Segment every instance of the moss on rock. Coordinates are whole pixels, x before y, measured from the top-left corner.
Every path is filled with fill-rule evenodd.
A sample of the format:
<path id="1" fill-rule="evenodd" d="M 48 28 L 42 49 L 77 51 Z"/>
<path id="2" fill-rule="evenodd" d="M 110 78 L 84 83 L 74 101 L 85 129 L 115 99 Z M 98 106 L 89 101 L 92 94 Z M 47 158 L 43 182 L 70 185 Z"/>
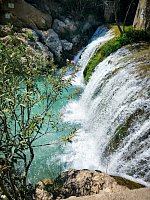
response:
<path id="1" fill-rule="evenodd" d="M 139 31 L 135 30 L 130 27 L 131 28 L 126 28 L 123 34 L 116 37 L 112 39 L 107 42 L 97 50 L 85 68 L 83 73 L 86 84 L 87 83 L 90 77 L 94 71 L 96 66 L 112 53 L 116 51 L 122 47 L 128 44 L 132 44 L 141 41 L 150 41 L 150 35 L 148 34 L 144 31 Z"/>

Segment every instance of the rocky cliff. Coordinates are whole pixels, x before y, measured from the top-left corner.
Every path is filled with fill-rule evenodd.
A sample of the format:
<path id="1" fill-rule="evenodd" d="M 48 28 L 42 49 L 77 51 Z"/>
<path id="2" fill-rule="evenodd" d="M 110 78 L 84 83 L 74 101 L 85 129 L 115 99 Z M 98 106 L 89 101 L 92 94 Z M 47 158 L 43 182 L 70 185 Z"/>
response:
<path id="1" fill-rule="evenodd" d="M 8 0 L 2 0 L 0 3 L 0 23 L 5 24 L 8 22 L 12 23 L 15 26 L 21 28 L 29 28 L 34 30 L 38 35 L 40 42 L 46 46 L 53 54 L 55 59 L 59 63 L 64 64 L 65 58 L 73 59 L 73 55 L 87 42 L 89 36 L 94 32 L 97 27 L 102 21 L 103 12 L 102 9 L 101 4 L 98 4 L 99 0 L 95 0 L 90 4 L 90 0 L 82 1 L 78 5 L 78 1 L 67 1 L 53 0 L 49 1 L 45 0 L 38 1 L 32 0 L 12 0 L 10 4 Z M 95 12 L 92 12 L 94 8 Z"/>
<path id="2" fill-rule="evenodd" d="M 1 12 L 0 15 L 1 23 L 5 24 L 8 22 L 12 23 L 14 26 L 21 27 L 26 27 L 34 29 L 47 29 L 51 27 L 52 23 L 52 19 L 51 15 L 40 10 L 36 8 L 30 4 L 23 0 L 19 0 L 11 1 L 13 3 L 9 3 L 10 1 L 8 0 L 4 0 L 6 1 L 2 1 L 0 7 Z"/>
<path id="3" fill-rule="evenodd" d="M 22 28 L 29 28 L 35 31 L 39 38 L 40 46 L 44 45 L 49 51 L 53 53 L 55 59 L 59 64 L 64 65 L 66 58 L 73 59 L 74 56 L 83 45 L 87 42 L 89 38 L 99 25 L 104 22 L 104 12 L 105 8 L 103 0 L 79 0 L 81 1 L 75 0 L 37 0 L 11 0 L 11 4 L 9 0 L 0 0 L 0 21 L 4 24 L 10 22 L 16 26 Z M 125 13 L 128 8 L 129 0 L 125 3 L 121 0 L 118 16 L 120 20 L 123 20 Z M 136 4 L 132 9 L 133 13 L 129 13 L 131 19 L 132 18 L 135 11 Z M 137 2 L 137 0 L 134 1 Z"/>
<path id="4" fill-rule="evenodd" d="M 138 29 L 142 30 L 141 29 L 146 31 L 150 33 L 150 0 L 140 0 L 138 6 L 136 13 L 136 14 L 133 25 L 134 27 L 134 28 Z"/>
<path id="5" fill-rule="evenodd" d="M 73 170 L 62 173 L 53 183 L 51 180 L 47 179 L 44 180 L 39 182 L 37 187 L 36 190 L 36 200 L 47 200 L 64 199 L 68 198 L 72 196 L 80 197 L 83 196 L 99 194 L 106 194 L 107 195 L 119 192 L 123 192 L 127 191 L 127 192 L 132 189 L 137 189 L 145 186 L 143 186 L 139 184 L 120 177 L 114 176 L 109 176 L 108 174 L 100 172 L 101 171 L 87 170 Z M 92 196 L 89 198 L 92 199 Z"/>

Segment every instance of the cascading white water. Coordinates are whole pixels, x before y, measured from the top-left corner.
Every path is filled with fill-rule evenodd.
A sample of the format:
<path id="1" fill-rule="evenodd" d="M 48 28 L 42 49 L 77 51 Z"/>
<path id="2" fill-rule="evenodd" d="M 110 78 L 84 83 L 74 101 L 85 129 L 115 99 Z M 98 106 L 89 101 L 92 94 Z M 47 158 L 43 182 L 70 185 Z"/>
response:
<path id="1" fill-rule="evenodd" d="M 84 86 L 83 71 L 85 67 L 88 63 L 90 59 L 93 55 L 95 51 L 99 46 L 103 44 L 109 40 L 114 37 L 113 31 L 109 30 L 104 26 L 100 26 L 96 31 L 92 37 L 89 41 L 89 44 L 84 48 L 80 51 L 79 52 L 75 58 L 74 57 L 75 62 L 79 68 L 80 69 L 78 73 L 77 72 L 76 77 L 73 82 L 73 85 L 77 85 L 82 87 Z"/>
<path id="2" fill-rule="evenodd" d="M 72 143 L 68 145 L 64 158 L 69 163 L 69 167 L 77 169 L 98 169 L 111 174 L 117 174 L 123 176 L 131 176 L 137 180 L 148 185 L 150 181 L 150 113 L 149 84 L 150 86 L 149 71 L 142 71 L 143 67 L 141 66 L 150 65 L 149 61 L 141 57 L 136 59 L 137 55 L 136 52 L 127 48 L 122 48 L 115 53 L 111 55 L 98 65 L 83 93 L 80 99 L 77 101 L 70 102 L 66 107 L 64 116 L 64 120 L 73 123 L 80 124 L 80 128 L 77 133 L 77 136 L 74 138 Z M 86 54 L 86 50 L 88 53 L 91 49 L 90 56 L 93 50 L 91 47 L 87 47 L 87 48 L 83 53 L 79 62 L 83 67 L 87 65 Z M 100 38 L 101 42 L 106 39 L 106 34 Z"/>

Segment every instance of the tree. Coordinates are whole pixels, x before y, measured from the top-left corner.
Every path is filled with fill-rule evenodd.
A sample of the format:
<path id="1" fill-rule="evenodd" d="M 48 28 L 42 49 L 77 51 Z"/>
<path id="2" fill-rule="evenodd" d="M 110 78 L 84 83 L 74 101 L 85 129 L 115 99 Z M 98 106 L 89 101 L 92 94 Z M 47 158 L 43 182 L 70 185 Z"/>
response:
<path id="1" fill-rule="evenodd" d="M 62 97 L 63 90 L 71 84 L 72 75 L 67 81 L 64 77 L 68 68 L 58 71 L 52 61 L 49 61 L 31 48 L 27 46 L 24 40 L 18 37 L 18 35 L 12 32 L 9 27 L 5 27 L 5 31 L 11 32 L 11 35 L 5 37 L 0 43 L 0 181 L 0 187 L 3 193 L 10 199 L 20 200 L 31 199 L 31 193 L 30 195 L 31 188 L 27 181 L 27 176 L 32 162 L 34 158 L 34 153 L 35 141 L 47 134 L 53 129 L 55 131 L 59 128 L 57 119 L 52 121 L 52 117 L 54 114 L 53 109 L 56 101 L 61 99 Z M 38 113 L 34 113 L 34 110 L 38 105 L 40 108 Z M 43 88 L 41 90 L 39 83 L 40 79 Z M 70 137 L 74 134 L 74 130 L 69 136 Z"/>
<path id="2" fill-rule="evenodd" d="M 94 1 L 88 0 L 64 0 L 64 8 L 66 8 L 66 11 L 73 16 L 78 19 L 80 18 L 84 18 L 87 14 L 88 12 L 89 14 L 89 8 L 93 13 L 93 9 L 94 9 L 96 13 L 97 6 L 98 8 L 102 6 L 102 0 L 92 0 Z"/>
<path id="3" fill-rule="evenodd" d="M 124 8 L 125 10 L 123 17 L 124 18 L 122 24 L 123 22 L 123 28 L 121 27 L 120 22 L 120 21 L 122 17 L 119 15 L 118 17 L 118 13 L 120 14 L 119 12 L 122 2 L 121 0 L 114 0 L 110 2 L 113 2 L 113 12 L 116 24 L 121 35 L 122 34 L 124 33 L 124 27 L 128 16 L 130 11 L 131 7 L 135 1 L 137 4 L 137 0 L 130 0 L 126 2 L 126 8 Z M 108 2 L 110 1 L 104 0 L 103 1 L 103 2 L 106 7 L 110 7 L 109 6 Z M 111 7 L 110 9 L 112 9 Z"/>

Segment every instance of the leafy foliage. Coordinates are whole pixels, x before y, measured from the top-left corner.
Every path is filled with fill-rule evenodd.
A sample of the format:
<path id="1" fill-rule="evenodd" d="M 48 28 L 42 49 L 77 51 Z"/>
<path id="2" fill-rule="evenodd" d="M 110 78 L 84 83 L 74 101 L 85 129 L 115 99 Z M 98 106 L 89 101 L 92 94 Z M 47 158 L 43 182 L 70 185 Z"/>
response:
<path id="1" fill-rule="evenodd" d="M 8 199 L 22 200 L 27 199 L 31 199 L 31 185 L 27 185 L 27 176 L 32 162 L 34 158 L 34 149 L 35 145 L 34 142 L 46 134 L 52 129 L 56 131 L 59 129 L 57 117 L 53 117 L 54 114 L 53 109 L 56 101 L 62 98 L 62 91 L 71 84 L 72 76 L 66 80 L 64 77 L 68 69 L 67 67 L 58 71 L 53 62 L 48 60 L 26 44 L 25 42 L 14 33 L 10 31 L 11 34 L 0 40 L 0 180 L 1 178 L 0 187 L 2 191 Z M 42 91 L 38 82 L 41 80 L 43 86 Z M 39 109 L 39 112 L 33 112 L 38 105 Z M 68 137 L 71 138 L 71 133 Z M 52 116 L 55 120 L 52 120 Z M 74 130 L 72 134 L 74 134 Z"/>

